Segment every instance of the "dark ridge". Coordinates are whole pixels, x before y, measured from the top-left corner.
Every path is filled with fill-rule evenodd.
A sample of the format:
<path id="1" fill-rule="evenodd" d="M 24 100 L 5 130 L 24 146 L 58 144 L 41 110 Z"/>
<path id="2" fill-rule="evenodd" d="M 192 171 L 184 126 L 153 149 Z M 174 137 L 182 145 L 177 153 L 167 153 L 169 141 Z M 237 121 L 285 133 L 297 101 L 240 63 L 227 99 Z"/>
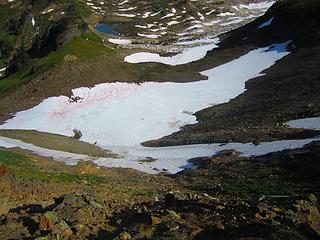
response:
<path id="1" fill-rule="evenodd" d="M 294 0 L 277 1 L 266 13 L 265 15 L 257 19 L 249 24 L 225 34 L 222 37 L 223 41 L 220 43 L 220 47 L 225 48 L 237 46 L 247 45 L 264 46 L 279 42 L 282 42 L 292 40 L 297 48 L 302 47 L 312 47 L 319 44 L 320 36 L 320 1 L 312 0 L 306 1 Z M 273 18 L 272 23 L 268 26 L 261 28 L 257 28 L 272 18 Z"/>
<path id="2" fill-rule="evenodd" d="M 51 52 L 57 50 L 58 46 L 57 39 L 66 29 L 66 24 L 67 24 L 64 19 L 58 23 L 50 28 L 46 30 L 43 36 L 38 36 L 35 41 L 32 47 L 28 52 L 31 58 L 40 58 L 45 56 Z"/>

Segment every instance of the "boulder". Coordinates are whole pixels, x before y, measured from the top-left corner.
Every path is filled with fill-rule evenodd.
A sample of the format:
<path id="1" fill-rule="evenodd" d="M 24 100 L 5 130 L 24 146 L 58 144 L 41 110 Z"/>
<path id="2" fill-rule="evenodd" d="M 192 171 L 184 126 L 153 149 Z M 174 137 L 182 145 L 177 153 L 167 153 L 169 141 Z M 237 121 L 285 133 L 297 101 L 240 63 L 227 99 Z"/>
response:
<path id="1" fill-rule="evenodd" d="M 44 215 L 40 216 L 40 220 L 39 225 L 40 230 L 44 230 L 47 231 L 47 230 L 51 231 L 53 229 L 54 225 L 54 224 L 58 222 L 58 218 L 56 213 L 51 211 L 47 212 Z"/>

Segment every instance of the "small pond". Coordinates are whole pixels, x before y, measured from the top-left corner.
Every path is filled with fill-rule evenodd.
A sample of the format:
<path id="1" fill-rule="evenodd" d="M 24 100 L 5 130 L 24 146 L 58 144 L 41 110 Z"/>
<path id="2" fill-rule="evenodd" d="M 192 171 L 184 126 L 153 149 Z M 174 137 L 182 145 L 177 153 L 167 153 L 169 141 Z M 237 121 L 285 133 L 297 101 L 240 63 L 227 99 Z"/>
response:
<path id="1" fill-rule="evenodd" d="M 110 35 L 116 36 L 120 36 L 120 33 L 114 29 L 114 24 L 98 23 L 95 28 L 98 31 L 102 33 L 104 33 Z"/>

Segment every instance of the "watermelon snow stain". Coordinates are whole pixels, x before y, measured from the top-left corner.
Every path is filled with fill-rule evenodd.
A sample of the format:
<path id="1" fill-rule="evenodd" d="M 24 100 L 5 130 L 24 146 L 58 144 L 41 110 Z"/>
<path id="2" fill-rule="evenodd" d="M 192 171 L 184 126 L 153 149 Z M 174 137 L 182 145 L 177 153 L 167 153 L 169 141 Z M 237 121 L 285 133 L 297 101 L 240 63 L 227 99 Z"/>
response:
<path id="1" fill-rule="evenodd" d="M 121 167 L 132 167 L 141 170 L 150 172 L 150 169 L 142 169 L 137 164 L 136 160 L 156 153 L 155 157 L 160 156 L 169 149 L 163 148 L 146 148 L 139 145 L 143 142 L 163 137 L 177 131 L 184 125 L 196 123 L 196 118 L 190 114 L 210 106 L 227 102 L 245 91 L 245 82 L 249 79 L 263 75 L 261 72 L 273 65 L 276 61 L 289 54 L 285 49 L 290 42 L 286 42 L 254 50 L 243 56 L 230 62 L 206 71 L 201 72 L 209 80 L 186 83 L 179 83 L 167 82 L 163 83 L 149 82 L 140 84 L 120 83 L 106 83 L 97 85 L 92 88 L 80 88 L 74 89 L 72 98 L 64 96 L 48 98 L 34 108 L 16 113 L 15 117 L 0 126 L 1 129 L 26 129 L 72 136 L 75 128 L 82 132 L 81 140 L 91 143 L 95 143 L 102 148 L 110 150 L 123 156 L 123 161 L 115 161 L 104 159 L 97 159 L 96 163 L 103 166 L 113 166 L 122 163 Z M 214 154 L 216 146 L 210 145 L 194 145 L 190 147 L 178 147 L 177 152 L 173 151 L 168 160 L 172 159 L 171 163 L 166 164 L 158 159 L 153 165 L 173 165 L 170 170 L 171 173 L 177 172 L 190 158 L 200 156 L 210 156 Z"/>

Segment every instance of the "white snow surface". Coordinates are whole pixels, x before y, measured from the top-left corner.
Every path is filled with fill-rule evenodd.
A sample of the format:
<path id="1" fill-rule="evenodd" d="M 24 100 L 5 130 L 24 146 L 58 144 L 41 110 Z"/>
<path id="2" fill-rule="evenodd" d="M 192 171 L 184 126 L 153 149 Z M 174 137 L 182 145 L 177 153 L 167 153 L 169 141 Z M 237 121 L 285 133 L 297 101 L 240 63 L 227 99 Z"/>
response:
<path id="1" fill-rule="evenodd" d="M 292 128 L 300 128 L 307 129 L 320 130 L 320 117 L 315 117 L 313 118 L 308 118 L 302 119 L 292 120 L 286 123 Z"/>
<path id="2" fill-rule="evenodd" d="M 115 15 L 123 17 L 127 17 L 132 18 L 137 16 L 134 14 L 130 14 L 120 13 L 116 13 Z"/>
<path id="3" fill-rule="evenodd" d="M 132 54 L 124 58 L 124 62 L 135 63 L 156 62 L 174 66 L 179 65 L 186 64 L 195 61 L 199 60 L 206 56 L 207 52 L 217 47 L 218 39 L 216 39 L 216 41 L 212 43 L 206 45 L 194 47 L 192 48 L 188 48 L 184 50 L 180 53 L 176 55 L 169 57 L 163 57 L 156 53 L 141 52 Z"/>
<path id="4" fill-rule="evenodd" d="M 234 13 L 228 12 L 225 12 L 217 14 L 217 16 L 221 17 L 232 16 L 237 15 Z"/>
<path id="5" fill-rule="evenodd" d="M 66 96 L 48 98 L 34 108 L 16 113 L 14 118 L 10 119 L 4 124 L 0 126 L 1 129 L 27 129 L 53 133 L 69 136 L 73 136 L 73 130 L 78 128 L 82 133 L 81 140 L 91 143 L 96 143 L 105 148 L 112 146 L 136 146 L 143 142 L 165 136 L 177 131 L 184 125 L 196 123 L 196 120 L 192 113 L 213 105 L 226 102 L 245 91 L 245 82 L 249 79 L 260 76 L 262 71 L 270 67 L 279 59 L 287 55 L 285 48 L 288 43 L 275 45 L 271 48 L 262 48 L 254 50 L 243 56 L 230 62 L 200 73 L 207 76 L 209 80 L 185 83 L 179 83 L 167 82 L 163 83 L 147 82 L 140 84 L 120 83 L 122 82 L 99 84 L 92 88 L 78 88 L 73 90 L 73 96 L 81 99 L 77 101 L 72 101 Z"/>
<path id="6" fill-rule="evenodd" d="M 186 41 L 180 41 L 174 44 L 179 45 L 186 45 L 201 44 L 216 43 L 220 40 L 217 38 L 211 38 L 207 37 L 209 38 L 198 39 Z"/>
<path id="7" fill-rule="evenodd" d="M 289 140 L 269 142 L 264 142 L 257 146 L 252 144 L 232 143 L 224 145 L 218 144 L 206 144 L 190 145 L 155 148 L 148 148 L 140 146 L 130 147 L 110 147 L 109 149 L 122 156 L 118 159 L 110 158 L 94 158 L 84 155 L 70 153 L 47 149 L 35 146 L 18 140 L 2 137 L 0 137 L 0 146 L 7 148 L 12 148 L 17 147 L 31 151 L 41 156 L 53 158 L 54 160 L 66 163 L 68 165 L 74 165 L 81 161 L 91 161 L 98 166 L 103 167 L 132 168 L 144 172 L 152 174 L 156 174 L 160 172 L 167 172 L 173 174 L 187 168 L 195 168 L 195 166 L 188 162 L 189 159 L 197 157 L 209 157 L 214 155 L 223 150 L 233 149 L 241 153 L 242 157 L 258 156 L 274 152 L 299 148 L 309 143 L 320 139 L 320 138 L 297 140 Z M 143 160 L 151 160 L 151 159 L 155 161 L 147 162 Z"/>
<path id="8" fill-rule="evenodd" d="M 132 41 L 128 39 L 116 39 L 110 38 L 107 40 L 111 43 L 121 45 L 127 45 L 132 43 Z"/>
<path id="9" fill-rule="evenodd" d="M 138 36 L 143 37 L 150 38 L 151 39 L 155 39 L 160 37 L 160 35 L 155 34 L 151 34 L 137 33 Z"/>
<path id="10" fill-rule="evenodd" d="M 255 10 L 260 9 L 267 9 L 271 7 L 276 1 L 272 0 L 273 1 L 266 1 L 257 3 L 241 4 L 237 5 L 239 6 L 233 6 L 234 8 L 245 9 Z"/>
<path id="11" fill-rule="evenodd" d="M 42 14 L 46 14 L 51 12 L 55 10 L 53 9 L 49 9 L 47 10 L 42 12 Z"/>
<path id="12" fill-rule="evenodd" d="M 7 148 L 11 148 L 20 147 L 18 148 L 29 150 L 36 154 L 40 155 L 40 156 L 52 158 L 57 161 L 63 162 L 69 165 L 76 165 L 78 161 L 83 160 L 94 160 L 94 158 L 84 155 L 79 154 L 75 154 L 67 152 L 60 151 L 47 149 L 45 148 L 35 146 L 32 144 L 26 143 L 22 141 L 14 139 L 4 137 L 0 137 L 0 146 L 3 147 Z"/>
<path id="13" fill-rule="evenodd" d="M 269 26 L 270 25 L 271 25 L 274 19 L 274 17 L 271 18 L 265 22 L 261 24 L 261 25 L 256 28 L 259 29 Z"/>
<path id="14" fill-rule="evenodd" d="M 100 166 L 133 168 L 150 173 L 156 173 L 165 169 L 170 173 L 175 173 L 187 167 L 191 167 L 187 160 L 194 157 L 211 156 L 224 149 L 234 149 L 241 152 L 242 156 L 261 155 L 271 152 L 300 147 L 316 139 L 292 140 L 264 143 L 259 145 L 234 143 L 224 145 L 216 144 L 210 144 L 182 146 L 159 148 L 149 148 L 141 146 L 140 143 L 165 136 L 177 131 L 184 125 L 196 123 L 196 119 L 192 114 L 197 111 L 216 104 L 227 102 L 245 91 L 245 82 L 250 79 L 261 75 L 262 71 L 273 65 L 276 61 L 289 54 L 286 50 L 288 42 L 265 48 L 256 49 L 241 57 L 223 65 L 201 72 L 208 80 L 186 83 L 178 83 L 168 82 L 162 83 L 148 82 L 140 84 L 120 83 L 121 82 L 99 84 L 92 88 L 79 88 L 73 90 L 73 97 L 80 97 L 79 101 L 73 101 L 66 96 L 52 97 L 45 100 L 34 108 L 16 113 L 15 117 L 0 126 L 1 129 L 26 129 L 72 136 L 75 128 L 82 132 L 82 141 L 95 143 L 99 146 L 122 156 L 120 159 L 99 158 L 92 161 L 88 156 L 64 154 L 58 151 L 54 151 L 41 148 L 15 140 L 0 138 L 0 146 L 9 147 L 18 146 L 69 164 L 74 164 L 81 159 L 90 160 Z M 139 161 L 150 157 L 156 160 L 148 163 Z"/>

